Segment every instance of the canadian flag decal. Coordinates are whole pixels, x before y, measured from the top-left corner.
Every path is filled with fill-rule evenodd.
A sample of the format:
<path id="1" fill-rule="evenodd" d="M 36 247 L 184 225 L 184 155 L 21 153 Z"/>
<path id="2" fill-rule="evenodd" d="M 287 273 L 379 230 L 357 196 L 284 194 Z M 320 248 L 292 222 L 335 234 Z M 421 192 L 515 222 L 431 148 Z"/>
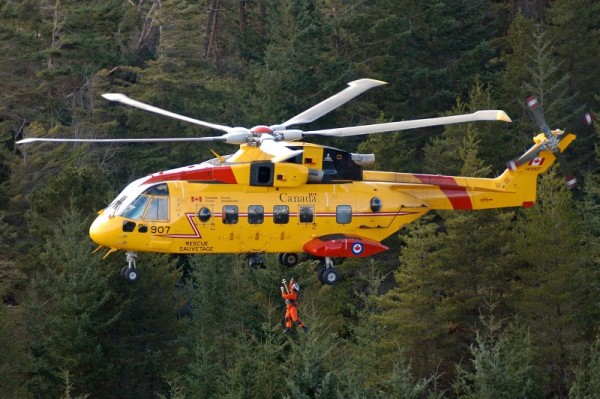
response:
<path id="1" fill-rule="evenodd" d="M 202 202 L 202 197 L 200 196 L 191 196 L 191 202 Z"/>
<path id="2" fill-rule="evenodd" d="M 541 166 L 543 163 L 545 159 L 546 158 L 541 157 L 537 157 L 535 158 L 529 162 L 529 165 L 534 166 Z"/>

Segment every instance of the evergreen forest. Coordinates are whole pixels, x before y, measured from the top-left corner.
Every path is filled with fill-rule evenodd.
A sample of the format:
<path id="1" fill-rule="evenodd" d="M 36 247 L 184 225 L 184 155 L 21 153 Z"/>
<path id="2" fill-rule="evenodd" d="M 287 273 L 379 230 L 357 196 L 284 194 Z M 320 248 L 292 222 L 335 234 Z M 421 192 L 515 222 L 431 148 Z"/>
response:
<path id="1" fill-rule="evenodd" d="M 600 124 L 580 124 L 584 112 L 600 112 L 600 2 L 593 0 L 0 0 L 0 398 L 166 398 L 600 398 Z M 236 150 L 228 144 L 14 144 L 27 137 L 107 138 L 190 137 L 216 134 L 204 128 L 108 102 L 100 94 L 117 92 L 176 113 L 229 126 L 272 124 L 289 119 L 362 77 L 388 81 L 307 126 L 312 130 L 464 113 L 484 109 L 504 109 L 514 122 L 466 124 L 316 142 L 355 152 L 374 153 L 378 170 L 492 177 L 504 171 L 506 162 L 528 149 L 539 130 L 523 99 L 536 95 L 549 125 L 578 135 L 565 155 L 579 182 L 571 191 L 556 167 L 539 178 L 537 203 L 531 208 L 431 213 L 383 241 L 391 250 L 373 258 L 345 260 L 338 267 L 342 280 L 333 287 L 317 281 L 314 259 L 289 269 L 267 253 L 266 268 L 251 268 L 243 255 L 171 255 L 143 253 L 138 260 L 140 279 L 131 285 L 119 275 L 126 262 L 122 251 L 104 258 L 87 235 L 92 220 L 129 182 L 153 172 L 193 164 Z M 310 329 L 283 334 L 284 303 L 279 292 L 280 279 L 293 277 L 301 286 L 300 316 Z"/>

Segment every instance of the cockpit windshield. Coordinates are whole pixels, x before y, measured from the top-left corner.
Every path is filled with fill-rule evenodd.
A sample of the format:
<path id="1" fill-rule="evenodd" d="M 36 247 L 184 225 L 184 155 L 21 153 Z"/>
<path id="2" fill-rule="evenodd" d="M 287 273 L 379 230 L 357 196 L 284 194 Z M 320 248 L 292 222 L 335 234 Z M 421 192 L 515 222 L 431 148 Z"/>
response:
<path id="1" fill-rule="evenodd" d="M 169 194 L 168 185 L 165 183 L 161 183 L 147 188 L 122 210 L 119 214 L 121 216 L 128 219 L 137 220 L 142 219 L 148 221 L 167 221 L 169 217 L 168 205 L 169 201 Z"/>
<path id="2" fill-rule="evenodd" d="M 129 219 L 141 219 L 150 198 L 149 196 L 145 195 L 141 195 L 135 199 L 132 203 L 125 208 L 121 215 L 122 216 Z"/>

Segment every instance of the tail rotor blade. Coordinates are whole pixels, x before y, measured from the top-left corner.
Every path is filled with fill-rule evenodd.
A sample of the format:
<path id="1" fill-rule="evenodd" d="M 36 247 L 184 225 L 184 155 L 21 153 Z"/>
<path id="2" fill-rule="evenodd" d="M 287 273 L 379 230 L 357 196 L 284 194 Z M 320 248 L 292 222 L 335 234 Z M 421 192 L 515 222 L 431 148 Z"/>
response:
<path id="1" fill-rule="evenodd" d="M 543 115 L 543 112 L 538 100 L 535 96 L 530 96 L 526 101 L 527 105 L 531 112 L 536 122 L 539 127 L 546 135 L 548 138 L 552 134 L 547 124 Z"/>
<path id="2" fill-rule="evenodd" d="M 572 172 L 567 162 L 565 157 L 562 153 L 559 144 L 561 140 L 565 137 L 562 131 L 551 131 L 544 118 L 542 108 L 538 100 L 534 95 L 526 99 L 526 104 L 530 111 L 538 126 L 543 132 L 546 138 L 540 138 L 536 137 L 534 140 L 538 145 L 520 157 L 509 161 L 506 166 L 512 171 L 517 170 L 520 166 L 528 163 L 535 164 L 534 160 L 539 157 L 540 151 L 551 151 L 559 165 L 560 172 L 565 178 L 567 187 L 571 189 L 575 187 L 577 180 L 575 176 Z M 593 114 L 586 114 L 583 119 L 584 123 L 589 124 L 593 121 Z"/>
<path id="3" fill-rule="evenodd" d="M 582 119 L 582 124 L 585 126 L 589 126 L 593 125 L 595 117 L 595 115 L 591 112 L 585 113 Z"/>
<path id="4" fill-rule="evenodd" d="M 534 150 L 525 154 L 518 158 L 516 158 L 507 162 L 507 166 L 509 170 L 513 171 L 517 170 L 517 168 L 524 164 L 528 163 L 537 158 L 541 149 L 539 146 Z"/>
<path id="5" fill-rule="evenodd" d="M 574 189 L 577 183 L 577 180 L 575 176 L 572 172 L 566 159 L 562 152 L 558 149 L 554 154 L 559 164 L 559 170 L 565 179 L 565 183 L 568 189 Z"/>

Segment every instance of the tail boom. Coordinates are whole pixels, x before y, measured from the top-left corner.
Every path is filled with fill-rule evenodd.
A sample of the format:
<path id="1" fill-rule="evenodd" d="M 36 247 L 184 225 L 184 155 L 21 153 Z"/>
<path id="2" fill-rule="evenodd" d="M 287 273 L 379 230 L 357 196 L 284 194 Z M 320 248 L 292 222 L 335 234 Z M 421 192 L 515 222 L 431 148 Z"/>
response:
<path id="1" fill-rule="evenodd" d="M 364 171 L 364 179 L 372 181 L 389 182 L 392 189 L 403 192 L 423 202 L 431 210 L 469 210 L 490 209 L 512 207 L 532 207 L 536 200 L 538 175 L 547 171 L 550 166 L 555 163 L 556 157 L 551 150 L 541 150 L 537 156 L 527 163 L 517 166 L 513 170 L 507 169 L 499 176 L 495 178 L 484 178 L 402 173 Z M 576 137 L 572 134 L 567 134 L 560 140 L 559 147 L 562 153 Z M 538 148 L 537 143 L 524 154 L 528 154 Z"/>

